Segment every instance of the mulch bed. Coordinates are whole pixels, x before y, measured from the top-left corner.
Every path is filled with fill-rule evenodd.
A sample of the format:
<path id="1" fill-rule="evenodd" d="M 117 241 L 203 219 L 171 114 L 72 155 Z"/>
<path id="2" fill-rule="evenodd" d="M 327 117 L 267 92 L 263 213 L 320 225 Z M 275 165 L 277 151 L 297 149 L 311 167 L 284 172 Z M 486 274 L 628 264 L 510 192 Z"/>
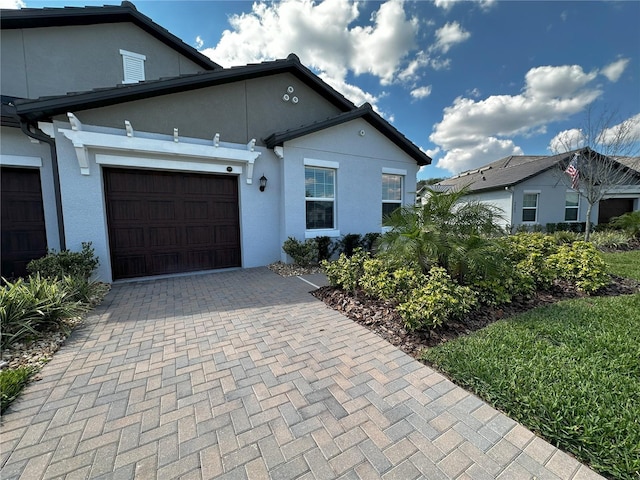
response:
<path id="1" fill-rule="evenodd" d="M 334 287 L 323 287 L 311 293 L 330 307 L 341 312 L 349 318 L 364 326 L 414 358 L 418 358 L 423 348 L 436 346 L 445 342 L 480 329 L 498 320 L 544 305 L 552 304 L 562 300 L 588 296 L 566 282 L 556 282 L 549 290 L 537 292 L 532 298 L 514 298 L 511 303 L 497 307 L 484 307 L 471 313 L 462 321 L 452 322 L 430 331 L 420 331 L 410 332 L 404 328 L 402 319 L 396 311 L 394 303 L 368 297 L 363 292 L 358 292 L 354 295 Z M 640 282 L 627 278 L 612 276 L 612 283 L 597 293 L 601 296 L 611 296 L 636 293 L 640 291 Z"/>

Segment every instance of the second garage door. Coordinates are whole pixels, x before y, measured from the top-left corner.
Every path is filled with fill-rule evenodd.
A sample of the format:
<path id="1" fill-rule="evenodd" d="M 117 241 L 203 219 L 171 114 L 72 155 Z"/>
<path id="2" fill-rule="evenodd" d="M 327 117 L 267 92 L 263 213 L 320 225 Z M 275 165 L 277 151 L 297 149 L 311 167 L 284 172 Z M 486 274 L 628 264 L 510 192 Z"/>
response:
<path id="1" fill-rule="evenodd" d="M 120 169 L 104 169 L 107 214 L 113 278 L 118 279 L 231 267 L 241 266 L 239 223 L 238 192 L 237 178 L 229 176 Z"/>

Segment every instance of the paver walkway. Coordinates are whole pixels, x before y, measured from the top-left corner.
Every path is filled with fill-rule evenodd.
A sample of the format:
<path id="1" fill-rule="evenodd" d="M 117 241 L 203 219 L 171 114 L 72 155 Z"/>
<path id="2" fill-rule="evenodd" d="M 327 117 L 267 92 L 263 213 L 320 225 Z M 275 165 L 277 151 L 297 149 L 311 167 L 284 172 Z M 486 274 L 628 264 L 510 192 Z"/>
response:
<path id="1" fill-rule="evenodd" d="M 296 278 L 283 278 L 263 268 L 117 285 L 42 372 L 42 380 L 31 384 L 5 415 L 1 429 L 1 478 L 126 478 L 332 479 L 336 478 L 433 479 L 537 478 L 588 479 L 601 477 L 464 390 L 309 295 L 310 286 Z"/>

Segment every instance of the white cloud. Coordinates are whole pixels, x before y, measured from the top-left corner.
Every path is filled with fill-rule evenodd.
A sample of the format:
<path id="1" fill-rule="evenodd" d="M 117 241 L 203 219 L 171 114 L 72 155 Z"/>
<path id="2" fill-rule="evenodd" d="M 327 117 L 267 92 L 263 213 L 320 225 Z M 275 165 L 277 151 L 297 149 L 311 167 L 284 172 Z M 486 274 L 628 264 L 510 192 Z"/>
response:
<path id="1" fill-rule="evenodd" d="M 462 0 L 434 0 L 434 5 L 447 11 L 451 9 L 454 5 L 458 3 L 462 3 Z M 486 11 L 493 7 L 496 4 L 496 0 L 472 0 L 478 4 L 483 11 Z"/>
<path id="2" fill-rule="evenodd" d="M 427 86 L 424 86 L 413 89 L 410 93 L 411 97 L 415 99 L 422 99 L 427 97 L 431 94 L 432 88 L 431 84 Z"/>
<path id="3" fill-rule="evenodd" d="M 562 131 L 552 138 L 547 149 L 555 153 L 573 150 L 588 145 L 597 150 L 602 152 L 606 152 L 612 150 L 619 150 L 616 154 L 623 155 L 628 154 L 627 149 L 633 149 L 634 144 L 640 143 L 640 113 L 639 113 L 615 125 L 605 128 L 601 131 L 592 131 L 591 134 L 594 138 L 589 139 L 587 134 L 581 129 L 576 128 Z M 601 119 L 596 119 L 596 124 Z"/>
<path id="4" fill-rule="evenodd" d="M 455 148 L 448 151 L 444 157 L 437 162 L 437 167 L 447 169 L 453 173 L 457 173 L 478 167 L 510 155 L 522 155 L 523 151 L 519 146 L 515 145 L 513 141 L 508 139 L 500 139 L 493 137 L 488 137 L 471 146 L 460 148 Z"/>
<path id="5" fill-rule="evenodd" d="M 430 140 L 447 152 L 438 165 L 455 173 L 467 169 L 477 167 L 506 155 L 515 154 L 522 151 L 511 138 L 520 135 L 532 135 L 545 131 L 545 126 L 551 122 L 561 120 L 582 110 L 600 96 L 602 92 L 591 84 L 598 74 L 584 72 L 580 65 L 554 67 L 546 66 L 533 68 L 525 75 L 525 85 L 521 94 L 515 95 L 495 95 L 482 100 L 460 97 L 456 98 L 451 106 L 445 108 L 442 121 L 435 125 Z"/>
<path id="6" fill-rule="evenodd" d="M 581 129 L 574 128 L 572 129 L 562 131 L 552 138 L 549 144 L 548 149 L 555 154 L 577 149 L 586 145 L 586 137 Z"/>
<path id="7" fill-rule="evenodd" d="M 609 81 L 613 82 L 617 82 L 625 70 L 629 63 L 630 59 L 626 58 L 622 58 L 604 67 L 601 72 Z"/>
<path id="8" fill-rule="evenodd" d="M 447 23 L 436 31 L 436 44 L 433 46 L 434 50 L 439 50 L 446 54 L 450 48 L 455 45 L 465 41 L 469 38 L 471 34 L 463 29 L 458 22 L 451 22 Z"/>
<path id="9" fill-rule="evenodd" d="M 416 37 L 419 27 L 417 18 L 408 18 L 401 0 L 388 0 L 380 5 L 365 25 L 351 25 L 359 16 L 359 4 L 350 0 L 327 0 L 317 3 L 311 0 L 282 0 L 276 3 L 255 2 L 250 12 L 229 17 L 230 29 L 224 31 L 220 40 L 215 47 L 202 50 L 204 54 L 223 66 L 242 65 L 249 63 L 284 58 L 290 53 L 296 53 L 304 64 L 320 73 L 324 80 L 357 104 L 365 100 L 375 105 L 378 98 L 347 82 L 346 78 L 349 71 L 356 75 L 370 74 L 378 78 L 382 86 L 397 81 L 411 51 L 416 47 Z M 424 65 L 419 62 L 407 75 L 417 76 L 415 70 Z"/>
<path id="10" fill-rule="evenodd" d="M 26 7 L 26 3 L 22 0 L 0 0 L 0 8 L 5 9 L 15 9 L 24 8 Z"/>
<path id="11" fill-rule="evenodd" d="M 198 35 L 195 40 L 195 44 L 194 44 L 196 49 L 200 49 L 204 46 L 204 42 L 202 38 Z"/>

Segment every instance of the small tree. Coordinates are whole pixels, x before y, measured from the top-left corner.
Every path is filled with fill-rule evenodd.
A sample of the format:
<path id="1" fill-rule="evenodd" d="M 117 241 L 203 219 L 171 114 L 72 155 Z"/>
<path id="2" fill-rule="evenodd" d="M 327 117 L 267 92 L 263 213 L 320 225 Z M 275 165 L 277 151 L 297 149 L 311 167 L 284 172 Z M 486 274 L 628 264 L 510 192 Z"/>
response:
<path id="1" fill-rule="evenodd" d="M 553 139 L 550 147 L 556 154 L 569 153 L 565 161 L 559 163 L 560 177 L 566 185 L 576 190 L 587 201 L 585 240 L 589 241 L 591 230 L 591 215 L 593 206 L 597 204 L 617 186 L 636 182 L 640 175 L 640 164 L 635 157 L 640 149 L 640 114 L 623 121 L 618 121 L 616 113 L 607 111 L 596 116 L 590 107 L 586 113 L 583 127 L 579 129 L 571 129 L 560 133 Z M 567 167 L 572 162 L 577 172 L 574 177 L 567 174 Z"/>
<path id="2" fill-rule="evenodd" d="M 469 192 L 468 188 L 463 189 L 444 192 L 429 189 L 424 203 L 419 206 L 404 206 L 385 218 L 383 223 L 392 229 L 380 238 L 380 254 L 410 261 L 417 261 L 425 274 L 434 266 L 443 267 L 452 278 L 463 284 L 467 275 L 472 272 L 493 272 L 504 259 L 496 253 L 496 244 L 489 238 L 503 233 L 497 222 L 502 212 L 496 207 L 476 201 L 468 201 L 464 198 Z"/>

